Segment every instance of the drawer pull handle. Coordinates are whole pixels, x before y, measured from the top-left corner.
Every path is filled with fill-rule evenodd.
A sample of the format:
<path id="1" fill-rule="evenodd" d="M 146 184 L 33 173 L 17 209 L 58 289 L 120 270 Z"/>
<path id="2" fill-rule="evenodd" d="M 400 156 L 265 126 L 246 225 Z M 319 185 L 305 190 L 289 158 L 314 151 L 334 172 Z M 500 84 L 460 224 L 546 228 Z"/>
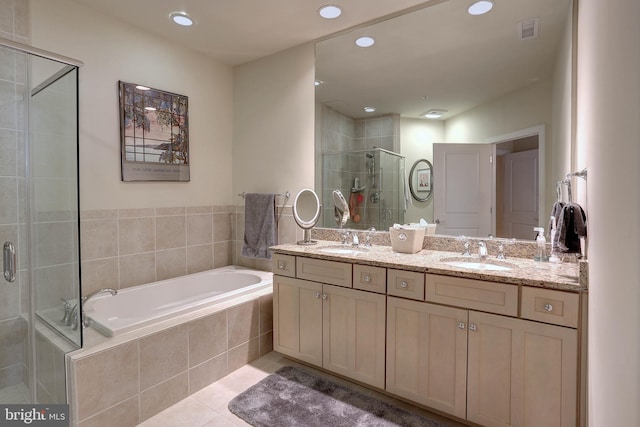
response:
<path id="1" fill-rule="evenodd" d="M 458 324 L 458 328 L 462 330 L 466 329 L 465 328 L 465 323 L 463 322 L 459 322 Z"/>
<path id="2" fill-rule="evenodd" d="M 477 331 L 477 325 L 475 324 L 470 324 L 469 326 L 469 330 L 472 331 Z"/>
<path id="3" fill-rule="evenodd" d="M 367 273 L 364 277 L 364 282 L 371 282 L 371 280 L 372 280 L 370 275 L 368 274 Z"/>
<path id="4" fill-rule="evenodd" d="M 548 303 L 544 305 L 544 310 L 548 312 L 554 311 L 553 310 L 553 306 L 550 304 Z"/>
<path id="5" fill-rule="evenodd" d="M 400 284 L 401 287 L 406 289 L 408 287 L 408 283 L 406 281 L 402 281 Z"/>
<path id="6" fill-rule="evenodd" d="M 278 261 L 278 268 L 282 270 L 286 268 L 286 263 L 283 261 Z"/>
<path id="7" fill-rule="evenodd" d="M 322 295 L 322 299 L 325 300 L 327 300 L 328 296 L 327 294 L 323 293 Z"/>
<path id="8" fill-rule="evenodd" d="M 319 299 L 321 295 L 320 292 L 316 292 L 315 294 L 315 298 Z"/>

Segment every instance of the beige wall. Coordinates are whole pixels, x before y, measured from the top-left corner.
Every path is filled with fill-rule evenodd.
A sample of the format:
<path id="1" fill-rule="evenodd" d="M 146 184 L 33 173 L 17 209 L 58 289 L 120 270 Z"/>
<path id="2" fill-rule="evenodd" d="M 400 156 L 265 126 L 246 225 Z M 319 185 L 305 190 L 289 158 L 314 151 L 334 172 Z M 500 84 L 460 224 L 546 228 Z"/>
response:
<path id="1" fill-rule="evenodd" d="M 579 11 L 577 134 L 578 148 L 577 158 L 583 160 L 588 168 L 590 282 L 589 312 L 589 424 L 596 427 L 611 426 L 640 426 L 640 265 L 638 261 L 640 252 L 640 194 L 637 189 L 640 178 L 640 145 L 637 140 L 640 133 L 640 52 L 638 45 L 640 29 L 636 22 L 640 16 L 640 3 L 636 0 L 621 0 L 614 2 L 604 2 L 597 0 L 581 0 Z"/>
<path id="2" fill-rule="evenodd" d="M 314 46 L 310 43 L 237 67 L 234 74 L 235 78 L 233 120 L 233 175 L 232 184 L 234 196 L 242 192 L 291 192 L 291 203 L 300 189 L 314 187 L 314 58 Z"/>
<path id="3" fill-rule="evenodd" d="M 81 4 L 68 0 L 31 0 L 32 26 L 32 42 L 34 46 L 83 61 L 85 65 L 80 69 L 80 197 L 82 210 L 155 207 L 220 205 L 237 202 L 231 193 L 232 139 L 233 73 L 232 68 L 164 40 L 153 37 L 128 25 L 97 13 Z M 187 96 L 189 100 L 191 175 L 191 183 L 123 183 L 120 179 L 120 147 L 117 80 L 138 83 Z"/>

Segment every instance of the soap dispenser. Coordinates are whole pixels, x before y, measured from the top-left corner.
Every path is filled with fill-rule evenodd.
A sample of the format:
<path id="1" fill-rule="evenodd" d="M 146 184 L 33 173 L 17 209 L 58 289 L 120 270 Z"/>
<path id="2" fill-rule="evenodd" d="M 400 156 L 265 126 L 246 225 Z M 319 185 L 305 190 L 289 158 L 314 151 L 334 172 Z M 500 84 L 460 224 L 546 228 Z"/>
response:
<path id="1" fill-rule="evenodd" d="M 536 251 L 534 258 L 535 261 L 548 261 L 548 257 L 546 253 L 546 240 L 544 236 L 544 228 L 540 227 L 534 227 L 534 231 L 538 232 L 536 239 L 537 246 Z"/>

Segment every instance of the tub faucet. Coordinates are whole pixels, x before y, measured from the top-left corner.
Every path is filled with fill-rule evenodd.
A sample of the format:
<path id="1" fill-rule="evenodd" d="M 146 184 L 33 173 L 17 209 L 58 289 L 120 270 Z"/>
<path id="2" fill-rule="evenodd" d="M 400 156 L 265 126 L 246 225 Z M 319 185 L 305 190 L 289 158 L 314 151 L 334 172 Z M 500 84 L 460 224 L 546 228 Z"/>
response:
<path id="1" fill-rule="evenodd" d="M 86 329 L 89 325 L 89 321 L 84 312 L 84 305 L 88 300 L 96 295 L 103 293 L 109 293 L 112 295 L 116 295 L 118 291 L 114 289 L 110 288 L 103 288 L 101 289 L 81 298 L 80 306 L 82 307 L 82 327 Z M 72 308 L 71 318 L 71 322 L 73 325 L 72 329 L 77 330 L 79 323 L 78 303 Z"/>

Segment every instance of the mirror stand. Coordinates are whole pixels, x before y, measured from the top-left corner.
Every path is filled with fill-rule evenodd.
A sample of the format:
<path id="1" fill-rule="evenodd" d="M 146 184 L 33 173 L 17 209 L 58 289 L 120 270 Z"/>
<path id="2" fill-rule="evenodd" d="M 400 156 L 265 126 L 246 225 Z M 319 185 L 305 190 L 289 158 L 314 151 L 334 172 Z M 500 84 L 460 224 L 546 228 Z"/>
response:
<path id="1" fill-rule="evenodd" d="M 303 234 L 303 240 L 296 242 L 300 245 L 312 245 L 317 244 L 317 241 L 311 240 L 311 235 L 310 230 L 315 226 L 319 219 L 321 210 L 321 207 L 319 199 L 316 193 L 310 189 L 303 189 L 297 194 L 293 204 L 293 215 L 296 222 L 304 231 Z"/>

